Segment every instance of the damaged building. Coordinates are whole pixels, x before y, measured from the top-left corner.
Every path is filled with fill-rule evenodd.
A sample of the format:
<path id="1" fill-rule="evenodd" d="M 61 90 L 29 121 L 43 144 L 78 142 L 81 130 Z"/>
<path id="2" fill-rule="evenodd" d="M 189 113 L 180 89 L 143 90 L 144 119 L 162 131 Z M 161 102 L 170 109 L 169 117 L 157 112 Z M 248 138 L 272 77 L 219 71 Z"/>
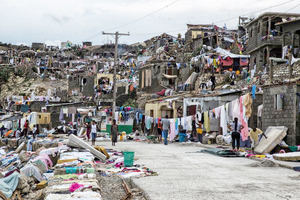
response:
<path id="1" fill-rule="evenodd" d="M 282 52 L 283 42 L 282 35 L 283 31 L 282 26 L 276 26 L 276 24 L 289 21 L 296 17 L 300 17 L 300 14 L 286 13 L 268 12 L 261 15 L 249 23 L 245 26 L 247 30 L 249 39 L 248 38 L 247 54 L 250 54 L 251 58 L 250 61 L 250 65 L 253 69 L 255 65 L 258 70 L 264 70 L 269 63 L 269 58 L 271 57 L 282 58 Z"/>

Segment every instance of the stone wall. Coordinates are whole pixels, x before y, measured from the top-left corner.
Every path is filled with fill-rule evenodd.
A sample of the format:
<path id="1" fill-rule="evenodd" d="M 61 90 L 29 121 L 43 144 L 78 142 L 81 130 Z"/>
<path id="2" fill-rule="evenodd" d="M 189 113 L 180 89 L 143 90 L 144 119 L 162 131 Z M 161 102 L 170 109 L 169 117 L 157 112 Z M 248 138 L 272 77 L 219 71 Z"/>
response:
<path id="1" fill-rule="evenodd" d="M 276 86 L 272 87 L 264 88 L 263 103 L 264 106 L 262 114 L 262 127 L 264 132 L 270 126 L 286 126 L 288 129 L 288 134 L 285 140 L 289 145 L 296 145 L 296 99 L 297 85 L 284 85 L 282 86 Z M 283 110 L 277 110 L 275 107 L 275 101 L 274 96 L 277 94 L 283 94 Z"/>

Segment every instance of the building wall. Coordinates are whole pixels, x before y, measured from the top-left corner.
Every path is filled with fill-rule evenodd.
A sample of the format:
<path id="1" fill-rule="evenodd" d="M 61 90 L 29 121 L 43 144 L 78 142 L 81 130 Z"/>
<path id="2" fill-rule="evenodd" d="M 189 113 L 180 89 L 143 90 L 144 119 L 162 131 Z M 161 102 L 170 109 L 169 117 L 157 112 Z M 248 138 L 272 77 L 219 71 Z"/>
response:
<path id="1" fill-rule="evenodd" d="M 74 76 L 70 76 L 68 80 L 68 94 L 71 95 L 73 90 L 77 90 L 78 94 L 80 92 L 85 96 L 93 96 L 94 94 L 94 87 L 95 77 L 93 76 L 88 76 L 76 75 Z M 84 82 L 85 79 L 85 84 Z"/>
<path id="2" fill-rule="evenodd" d="M 300 145 L 300 86 L 297 86 L 296 102 L 296 106 L 295 110 L 296 114 L 296 144 L 299 145 Z"/>
<path id="3" fill-rule="evenodd" d="M 257 115 L 258 109 L 258 105 L 259 107 L 262 103 L 263 105 L 263 94 L 256 94 L 256 98 L 253 100 L 252 107 L 252 114 L 249 120 L 249 127 L 254 128 L 254 127 L 258 127 L 259 129 L 258 125 L 257 120 L 258 117 Z"/>
<path id="4" fill-rule="evenodd" d="M 145 105 L 145 115 L 147 116 L 151 116 L 151 110 L 153 110 L 153 117 L 155 118 L 164 117 L 166 116 L 162 116 L 162 107 L 167 107 L 169 106 L 169 102 L 163 101 L 164 102 L 147 103 Z M 169 118 L 175 118 L 177 117 L 177 113 L 176 104 L 174 100 L 172 103 L 172 108 L 169 109 L 172 110 L 173 110 L 173 116 L 169 116 Z"/>
<path id="5" fill-rule="evenodd" d="M 81 86 L 81 90 L 83 95 L 86 96 L 93 96 L 94 94 L 94 83 L 95 77 L 93 76 L 85 76 L 81 78 L 81 83 L 80 81 Z M 83 82 L 84 78 L 86 81 L 86 82 L 84 85 Z"/>
<path id="6" fill-rule="evenodd" d="M 293 85 L 286 85 L 282 86 L 278 86 L 264 89 L 263 101 L 262 124 L 263 132 L 270 126 L 286 126 L 288 129 L 288 133 L 286 139 L 285 139 L 288 145 L 296 145 L 296 98 L 297 86 Z M 284 94 L 283 103 L 283 110 L 276 110 L 274 103 L 275 103 L 274 96 L 277 94 Z"/>

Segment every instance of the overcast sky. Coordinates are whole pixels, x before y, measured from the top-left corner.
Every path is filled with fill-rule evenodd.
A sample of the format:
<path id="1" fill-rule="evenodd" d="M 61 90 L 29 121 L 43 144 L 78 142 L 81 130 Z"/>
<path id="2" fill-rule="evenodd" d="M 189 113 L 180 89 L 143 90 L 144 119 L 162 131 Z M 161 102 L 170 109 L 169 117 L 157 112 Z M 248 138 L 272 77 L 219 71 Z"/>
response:
<path id="1" fill-rule="evenodd" d="M 174 35 L 185 32 L 187 23 L 198 24 L 202 24 L 213 23 L 220 26 L 226 24 L 228 28 L 235 28 L 238 23 L 238 16 L 243 15 L 256 16 L 264 11 L 296 12 L 300 13 L 300 0 L 194 0 L 87 0 L 0 0 L 0 41 L 15 44 L 37 42 L 57 43 L 61 41 L 71 40 L 74 43 L 80 43 L 83 41 L 91 41 L 95 44 L 102 44 L 113 40 L 112 36 L 102 36 L 102 31 L 112 32 L 118 31 L 132 34 L 129 37 L 125 36 L 121 37 L 120 42 L 129 44 L 147 39 L 153 36 L 166 32 Z M 281 6 L 271 8 L 273 5 L 289 2 Z"/>

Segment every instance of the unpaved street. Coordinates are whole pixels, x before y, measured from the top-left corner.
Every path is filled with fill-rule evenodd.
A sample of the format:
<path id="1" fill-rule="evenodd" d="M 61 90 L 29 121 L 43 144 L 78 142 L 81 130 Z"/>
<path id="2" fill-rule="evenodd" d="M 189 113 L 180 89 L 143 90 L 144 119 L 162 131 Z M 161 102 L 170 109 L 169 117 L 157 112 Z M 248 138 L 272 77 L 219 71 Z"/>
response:
<path id="1" fill-rule="evenodd" d="M 300 199 L 300 192 L 299 188 L 300 174 L 288 169 L 278 167 L 274 168 L 250 167 L 250 163 L 257 162 L 244 158 L 224 158 L 202 153 L 191 153 L 201 150 L 201 148 L 192 146 L 185 146 L 177 144 L 173 144 L 166 146 L 159 144 L 149 144 L 138 142 L 121 142 L 116 144 L 119 150 L 126 150 L 135 151 L 138 164 L 144 164 L 153 170 L 158 172 L 160 176 L 155 176 L 137 179 L 134 180 L 147 194 L 152 200 L 169 200 L 173 199 L 184 200 L 202 199 L 231 200 L 254 199 L 252 200 L 262 199 L 266 200 L 283 199 Z M 107 147 L 111 147 L 110 143 L 104 142 L 99 143 Z"/>

